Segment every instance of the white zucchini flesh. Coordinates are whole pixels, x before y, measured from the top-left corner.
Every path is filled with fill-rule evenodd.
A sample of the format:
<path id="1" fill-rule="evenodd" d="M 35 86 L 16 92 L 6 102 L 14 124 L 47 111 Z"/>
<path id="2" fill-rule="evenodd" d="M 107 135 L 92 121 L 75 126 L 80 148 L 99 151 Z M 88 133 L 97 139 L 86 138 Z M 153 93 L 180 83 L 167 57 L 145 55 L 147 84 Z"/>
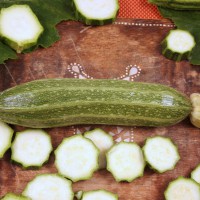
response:
<path id="1" fill-rule="evenodd" d="M 94 171 L 95 171 L 99 168 L 98 161 L 99 151 L 92 141 L 86 138 L 81 135 L 74 135 L 74 136 L 67 138 L 65 138 L 55 151 L 55 161 L 56 169 L 57 167 L 59 173 L 67 178 L 71 179 L 74 182 L 81 180 L 85 180 L 90 179 L 92 175 Z"/>
<path id="2" fill-rule="evenodd" d="M 167 38 L 168 49 L 172 50 L 174 52 L 180 53 L 184 53 L 192 50 L 192 49 L 195 45 L 195 41 L 193 36 L 188 32 L 183 30 L 178 29 L 170 31 L 170 33 Z"/>
<path id="3" fill-rule="evenodd" d="M 13 193 L 8 193 L 0 200 L 32 200 L 29 198 L 21 195 L 17 195 Z"/>
<path id="4" fill-rule="evenodd" d="M 118 196 L 115 194 L 105 190 L 94 190 L 96 191 L 92 191 L 84 192 L 81 200 L 118 200 Z"/>
<path id="5" fill-rule="evenodd" d="M 9 7 L 1 9 L 0 20 L 0 36 L 6 40 L 4 41 L 19 53 L 25 49 L 26 49 L 36 44 L 39 37 L 43 31 L 44 30 L 37 17 L 28 5 L 13 5 Z"/>
<path id="6" fill-rule="evenodd" d="M 4 122 L 0 122 L 0 158 L 2 158 L 7 150 L 11 147 L 11 139 L 12 141 L 13 132 L 14 132 L 12 128 L 5 123 Z"/>
<path id="7" fill-rule="evenodd" d="M 200 184 L 200 163 L 191 173 L 191 178 L 196 181 L 196 182 Z"/>
<path id="8" fill-rule="evenodd" d="M 113 16 L 113 12 L 114 14 L 116 11 L 116 0 L 100 0 L 102 1 L 96 0 L 74 0 L 75 5 L 76 3 L 77 8 L 82 14 L 88 18 L 93 19 L 103 19 L 108 18 Z"/>
<path id="9" fill-rule="evenodd" d="M 41 167 L 49 158 L 51 152 L 53 148 L 52 145 L 50 136 L 44 131 L 40 129 L 27 129 L 27 130 L 20 132 L 16 133 L 16 136 L 11 147 L 12 152 L 11 157 L 12 160 L 16 162 L 21 164 L 24 168 L 29 167 L 35 166 L 36 167 Z"/>
<path id="10" fill-rule="evenodd" d="M 145 166 L 145 162 L 144 160 L 142 151 L 140 147 L 135 143 L 119 142 L 121 143 L 116 144 L 108 151 L 106 155 L 107 157 L 107 170 L 111 172 L 114 177 L 116 181 L 126 181 L 130 182 L 139 177 L 143 175 Z"/>
<path id="11" fill-rule="evenodd" d="M 147 139 L 145 144 L 143 148 L 144 155 L 145 159 L 150 166 L 157 171 L 161 173 L 169 170 L 173 169 L 179 160 L 180 158 L 177 147 L 176 146 L 172 141 L 170 138 L 166 138 L 161 136 L 156 136 Z"/>
<path id="12" fill-rule="evenodd" d="M 32 181 L 28 183 L 24 191 L 23 190 L 23 195 L 28 197 L 32 199 L 33 200 L 73 200 L 74 196 L 74 194 L 72 190 L 72 182 L 59 175 L 55 174 L 43 174 L 35 177 Z"/>
<path id="13" fill-rule="evenodd" d="M 199 200 L 200 198 L 200 188 L 199 184 L 194 181 L 194 180 L 182 177 L 180 177 L 170 183 L 165 192 L 165 196 L 166 200 Z"/>
<path id="14" fill-rule="evenodd" d="M 95 144 L 100 151 L 99 160 L 99 169 L 103 169 L 106 168 L 106 153 L 114 144 L 113 137 L 107 133 L 102 130 L 102 129 L 97 128 L 95 129 L 84 133 L 84 137 L 88 138 L 89 139 Z"/>

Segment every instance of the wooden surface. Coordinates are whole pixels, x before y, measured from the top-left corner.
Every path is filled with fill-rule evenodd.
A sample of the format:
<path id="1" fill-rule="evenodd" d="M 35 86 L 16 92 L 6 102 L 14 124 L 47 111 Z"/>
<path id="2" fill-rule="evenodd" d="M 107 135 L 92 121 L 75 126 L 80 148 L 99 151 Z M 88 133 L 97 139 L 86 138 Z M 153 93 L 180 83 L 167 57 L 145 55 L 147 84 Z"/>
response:
<path id="1" fill-rule="evenodd" d="M 200 92 L 200 67 L 191 65 L 186 61 L 178 63 L 168 60 L 161 55 L 161 50 L 160 43 L 169 30 L 173 28 L 173 24 L 169 21 L 133 20 L 120 19 L 114 24 L 101 27 L 86 27 L 79 23 L 75 22 L 64 22 L 58 25 L 59 32 L 61 36 L 61 40 L 53 45 L 51 48 L 38 50 L 33 53 L 25 55 L 21 55 L 19 59 L 15 61 L 9 61 L 4 65 L 0 65 L 0 91 L 22 83 L 41 78 L 65 77 L 86 78 L 98 78 L 125 79 L 131 81 L 139 81 L 161 83 L 171 86 L 188 95 L 194 92 Z M 171 127 L 153 128 L 117 127 L 113 126 L 95 126 L 103 129 L 113 136 L 117 142 L 122 140 L 129 141 L 135 141 L 142 147 L 146 138 L 155 135 L 163 135 L 172 138 L 179 148 L 181 159 L 174 170 L 161 174 L 156 173 L 147 166 L 145 170 L 144 176 L 130 183 L 123 182 L 118 184 L 109 172 L 102 170 L 95 173 L 91 180 L 85 181 L 81 181 L 73 184 L 74 191 L 100 189 L 106 189 L 119 195 L 119 199 L 124 200 L 164 200 L 163 194 L 169 182 L 181 175 L 189 178 L 191 170 L 200 162 L 200 130 L 192 126 L 187 118 L 182 122 Z M 54 164 L 54 155 L 52 154 L 49 161 L 39 170 L 25 170 L 15 164 L 10 162 L 10 151 L 8 151 L 0 162 L 0 198 L 7 192 L 21 193 L 28 182 L 34 178 L 37 174 L 44 173 L 57 173 Z M 78 133 L 94 128 L 94 126 L 77 126 L 73 127 L 68 127 L 49 129 L 45 129 L 52 137 L 54 149 L 59 145 L 63 138 Z M 17 131 L 24 129 L 21 127 L 12 127 Z"/>

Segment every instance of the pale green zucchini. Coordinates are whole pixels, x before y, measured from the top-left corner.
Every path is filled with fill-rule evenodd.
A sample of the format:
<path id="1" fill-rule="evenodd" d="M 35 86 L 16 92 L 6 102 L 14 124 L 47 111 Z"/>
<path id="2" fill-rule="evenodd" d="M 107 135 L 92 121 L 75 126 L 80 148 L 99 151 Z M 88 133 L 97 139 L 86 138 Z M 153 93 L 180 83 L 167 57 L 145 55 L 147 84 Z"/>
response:
<path id="1" fill-rule="evenodd" d="M 26 168 L 31 167 L 41 167 L 44 163 L 48 161 L 50 154 L 53 149 L 51 141 L 51 137 L 44 131 L 39 129 L 29 129 L 24 131 L 16 133 L 16 135 L 11 147 L 12 152 L 11 157 L 12 160 L 20 164 L 24 167 Z"/>
<path id="2" fill-rule="evenodd" d="M 0 199 L 3 200 L 32 200 L 29 198 L 21 195 L 17 195 L 13 193 L 8 193 L 2 198 Z"/>
<path id="3" fill-rule="evenodd" d="M 57 174 L 40 174 L 42 175 L 37 175 L 33 180 L 28 183 L 22 194 L 32 199 L 33 200 L 73 200 L 74 198 L 74 194 L 72 188 L 72 182 Z"/>
<path id="4" fill-rule="evenodd" d="M 177 146 L 176 146 L 170 138 L 168 138 L 160 136 L 155 136 L 147 139 L 143 148 L 144 155 L 145 159 L 150 166 L 152 168 L 160 173 L 162 173 L 166 171 L 174 169 L 174 168 L 179 160 L 180 160 L 180 157 Z"/>
<path id="5" fill-rule="evenodd" d="M 178 178 L 169 183 L 169 184 L 164 194 L 166 200 L 199 200 L 200 198 L 200 185 L 193 180 L 188 178 L 180 177 L 178 177 Z"/>
<path id="6" fill-rule="evenodd" d="M 15 124 L 27 127 L 40 128 L 66 126 L 78 124 L 106 124 L 113 125 L 136 126 L 168 126 L 178 123 L 189 115 L 192 109 L 190 99 L 174 89 L 164 85 L 158 84 L 125 81 L 119 80 L 98 79 L 94 80 L 74 79 L 45 79 L 34 81 L 17 86 L 0 93 L 0 120 L 11 124 Z"/>
<path id="7" fill-rule="evenodd" d="M 83 193 L 81 200 L 118 200 L 118 195 L 117 195 L 106 190 L 96 190 L 92 191 L 84 192 Z"/>
<path id="8" fill-rule="evenodd" d="M 67 138 L 65 138 L 55 151 L 55 165 L 58 170 L 59 174 L 63 175 L 64 177 L 68 178 L 74 182 L 76 182 L 80 180 L 86 180 L 91 178 L 93 174 L 99 167 L 98 163 L 99 151 L 92 141 L 86 138 L 81 135 L 77 135 Z"/>
<path id="9" fill-rule="evenodd" d="M 191 173 L 191 178 L 196 181 L 196 182 L 200 184 L 200 164 L 197 166 L 196 167 Z"/>
<path id="10" fill-rule="evenodd" d="M 116 144 L 106 153 L 107 163 L 107 170 L 111 172 L 117 182 L 124 181 L 131 182 L 137 178 L 143 176 L 145 165 L 145 161 L 143 156 L 142 149 L 135 143 L 129 142 L 131 143 L 125 142 L 121 142 Z"/>
<path id="11" fill-rule="evenodd" d="M 83 22 L 87 25 L 104 25 L 110 23 L 111 23 L 115 20 L 119 9 L 119 5 L 118 0 L 100 0 L 102 1 L 94 0 L 72 0 L 72 2 L 75 12 L 76 18 Z"/>
<path id="12" fill-rule="evenodd" d="M 166 37 L 162 42 L 162 53 L 166 58 L 177 61 L 187 60 L 188 59 L 190 55 L 192 50 L 196 44 L 195 40 L 193 36 L 190 32 L 184 30 L 176 29 L 175 30 L 171 30 Z"/>
<path id="13" fill-rule="evenodd" d="M 2 158 L 7 150 L 11 147 L 11 143 L 14 131 L 10 126 L 5 123 L 0 121 L 0 158 Z"/>
<path id="14" fill-rule="evenodd" d="M 9 46 L 14 49 L 19 53 L 23 51 L 23 50 L 35 45 L 36 44 L 38 39 L 44 30 L 37 17 L 28 5 L 13 5 L 7 8 L 2 8 L 0 12 L 0 35 Z"/>
<path id="15" fill-rule="evenodd" d="M 113 137 L 101 129 L 97 128 L 96 129 L 89 131 L 88 131 L 84 133 L 84 137 L 85 137 L 91 140 L 97 147 L 100 151 L 99 160 L 99 169 L 103 169 L 106 168 L 106 153 L 114 144 Z"/>

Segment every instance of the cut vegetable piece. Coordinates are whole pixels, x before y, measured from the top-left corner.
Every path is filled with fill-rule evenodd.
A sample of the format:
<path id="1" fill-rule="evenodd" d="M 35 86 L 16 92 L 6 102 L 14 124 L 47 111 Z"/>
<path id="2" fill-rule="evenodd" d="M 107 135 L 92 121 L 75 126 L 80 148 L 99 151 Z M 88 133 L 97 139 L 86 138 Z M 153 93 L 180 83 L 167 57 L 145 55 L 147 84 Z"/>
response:
<path id="1" fill-rule="evenodd" d="M 167 138 L 159 136 L 155 136 L 147 139 L 145 144 L 143 148 L 144 155 L 145 159 L 150 166 L 157 171 L 161 173 L 165 172 L 166 171 L 174 169 L 175 165 L 176 165 L 180 158 L 178 150 L 176 146 L 172 141 L 170 138 Z"/>
<path id="2" fill-rule="evenodd" d="M 13 136 L 13 132 L 14 132 L 12 128 L 7 125 L 6 123 L 2 122 L 0 122 L 0 158 L 2 158 L 7 150 L 10 148 L 11 144 L 12 136 Z"/>
<path id="3" fill-rule="evenodd" d="M 79 191 L 75 193 L 75 196 L 77 200 L 81 200 L 83 193 L 83 191 Z"/>
<path id="4" fill-rule="evenodd" d="M 13 193 L 8 193 L 0 200 L 32 200 L 29 198 L 21 195 L 17 195 Z"/>
<path id="5" fill-rule="evenodd" d="M 196 45 L 193 35 L 187 31 L 178 29 L 174 30 L 171 30 L 167 36 L 162 42 L 162 54 L 169 59 L 177 61 L 188 59 L 189 56 L 194 46 Z"/>
<path id="6" fill-rule="evenodd" d="M 114 144 L 113 137 L 111 136 L 107 133 L 102 130 L 102 129 L 97 128 L 91 131 L 87 131 L 89 132 L 84 133 L 84 136 L 92 141 L 97 147 L 100 151 L 99 160 L 99 168 L 102 169 L 106 168 L 106 153 Z"/>
<path id="7" fill-rule="evenodd" d="M 94 190 L 96 191 L 92 191 L 84 192 L 81 200 L 118 200 L 118 196 L 115 194 L 105 190 Z"/>
<path id="8" fill-rule="evenodd" d="M 37 167 L 41 167 L 44 163 L 48 161 L 51 152 L 53 148 L 52 149 L 51 139 L 49 135 L 44 131 L 39 129 L 30 129 L 17 133 L 11 148 L 12 152 L 11 159 L 16 162 L 21 164 L 24 167 L 33 167 L 31 166 Z"/>
<path id="9" fill-rule="evenodd" d="M 116 19 L 117 13 L 119 9 L 119 5 L 118 0 L 100 0 L 102 1 L 96 0 L 73 0 L 73 4 L 75 9 L 75 13 L 77 18 L 82 21 L 86 24 L 89 25 L 102 25 L 106 24 L 111 23 Z"/>
<path id="10" fill-rule="evenodd" d="M 13 5 L 9 7 L 1 9 L 0 22 L 0 35 L 9 46 L 14 49 L 19 53 L 23 51 L 23 50 L 35 45 L 36 44 L 39 37 L 43 31 L 43 28 L 38 19 L 31 9 L 28 5 Z"/>
<path id="11" fill-rule="evenodd" d="M 196 93 L 192 93 L 194 94 L 191 94 L 190 98 L 192 103 L 193 109 L 192 113 L 191 111 L 190 119 L 192 124 L 197 127 L 200 128 L 200 94 Z"/>
<path id="12" fill-rule="evenodd" d="M 191 173 L 191 178 L 196 181 L 196 182 L 200 184 L 200 163 Z"/>
<path id="13" fill-rule="evenodd" d="M 194 180 L 182 177 L 180 177 L 170 183 L 165 192 L 165 196 L 166 200 L 199 200 L 200 198 L 200 188 L 199 184 L 194 181 Z"/>
<path id="14" fill-rule="evenodd" d="M 145 162 L 143 158 L 142 150 L 141 149 L 136 143 L 132 143 L 120 142 L 112 147 L 107 153 L 107 170 L 111 172 L 116 180 L 117 181 L 126 181 L 130 182 L 139 177 L 143 175 L 144 170 L 145 166 Z"/>
<path id="15" fill-rule="evenodd" d="M 74 194 L 72 190 L 72 184 L 70 180 L 68 180 L 61 176 L 56 174 L 43 174 L 35 177 L 32 181 L 28 183 L 23 193 L 23 195 L 29 197 L 33 200 L 73 200 L 74 196 Z"/>
<path id="16" fill-rule="evenodd" d="M 85 180 L 89 179 L 98 168 L 99 167 L 98 162 L 99 151 L 92 141 L 86 138 L 85 138 L 81 135 L 77 135 L 67 138 L 65 138 L 55 151 L 56 161 L 55 159 L 55 164 L 60 174 L 70 179 L 75 182 L 81 180 Z"/>

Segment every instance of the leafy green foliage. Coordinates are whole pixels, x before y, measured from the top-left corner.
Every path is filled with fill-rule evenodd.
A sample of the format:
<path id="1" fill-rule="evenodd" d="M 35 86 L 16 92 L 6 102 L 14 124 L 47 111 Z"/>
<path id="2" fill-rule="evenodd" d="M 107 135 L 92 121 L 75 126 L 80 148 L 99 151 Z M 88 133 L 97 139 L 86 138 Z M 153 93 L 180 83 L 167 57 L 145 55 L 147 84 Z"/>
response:
<path id="1" fill-rule="evenodd" d="M 5 60 L 10 59 L 16 59 L 17 57 L 16 53 L 9 47 L 6 45 L 4 45 L 1 41 L 0 43 L 0 64 L 4 63 Z"/>
<path id="2" fill-rule="evenodd" d="M 200 11 L 179 10 L 175 10 L 167 8 L 159 7 L 159 10 L 163 17 L 171 19 L 179 29 L 187 30 L 195 37 L 196 45 L 193 49 L 191 54 L 189 60 L 190 63 L 196 65 L 200 65 L 200 33 L 199 35 L 200 29 Z"/>
<path id="3" fill-rule="evenodd" d="M 30 52 L 36 49 L 40 46 L 46 48 L 50 46 L 60 38 L 58 33 L 56 27 L 57 24 L 64 20 L 76 20 L 75 15 L 74 17 L 73 9 L 71 5 L 71 0 L 1 0 L 0 3 L 0 8 L 3 8 L 8 7 L 14 4 L 25 4 L 29 5 L 38 18 L 44 28 L 44 32 L 43 33 L 39 39 L 37 45 L 25 51 L 26 52 Z M 16 54 L 12 49 L 0 42 L 0 64 L 1 64 L 6 60 L 11 58 L 13 59 L 18 58 Z"/>

